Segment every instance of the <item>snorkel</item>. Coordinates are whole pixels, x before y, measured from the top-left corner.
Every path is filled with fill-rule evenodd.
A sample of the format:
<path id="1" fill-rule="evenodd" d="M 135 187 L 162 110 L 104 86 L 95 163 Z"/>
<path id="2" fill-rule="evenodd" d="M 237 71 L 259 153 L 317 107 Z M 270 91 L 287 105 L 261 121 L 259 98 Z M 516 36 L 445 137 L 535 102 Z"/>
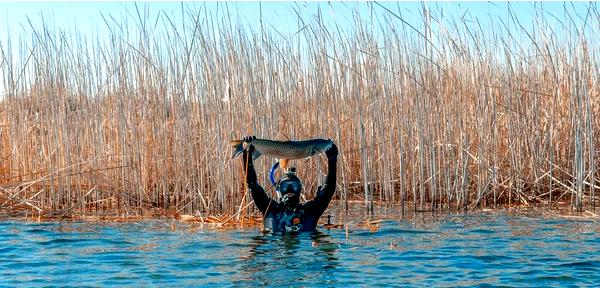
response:
<path id="1" fill-rule="evenodd" d="M 272 167 L 269 173 L 269 179 L 271 183 L 275 188 L 278 199 L 276 200 L 280 201 L 282 196 L 279 190 L 278 189 L 278 181 L 275 180 L 275 175 L 274 175 L 277 170 L 277 169 L 279 166 L 279 162 L 275 162 Z"/>

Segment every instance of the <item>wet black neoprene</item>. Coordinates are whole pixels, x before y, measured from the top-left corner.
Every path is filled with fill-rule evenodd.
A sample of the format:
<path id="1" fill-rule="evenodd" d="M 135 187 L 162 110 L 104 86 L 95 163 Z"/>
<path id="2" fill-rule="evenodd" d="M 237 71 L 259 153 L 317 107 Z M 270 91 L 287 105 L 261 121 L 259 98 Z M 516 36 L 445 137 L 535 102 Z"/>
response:
<path id="1" fill-rule="evenodd" d="M 324 185 L 318 189 L 316 197 L 308 202 L 299 204 L 295 209 L 290 209 L 281 203 L 274 200 L 266 194 L 265 190 L 257 183 L 257 178 L 251 157 L 248 159 L 245 150 L 243 160 L 247 165 L 246 180 L 252 196 L 257 207 L 264 216 L 264 228 L 272 232 L 289 232 L 314 231 L 320 217 L 324 212 L 329 204 L 334 194 L 336 185 L 336 165 L 337 159 L 328 159 L 328 171 Z"/>

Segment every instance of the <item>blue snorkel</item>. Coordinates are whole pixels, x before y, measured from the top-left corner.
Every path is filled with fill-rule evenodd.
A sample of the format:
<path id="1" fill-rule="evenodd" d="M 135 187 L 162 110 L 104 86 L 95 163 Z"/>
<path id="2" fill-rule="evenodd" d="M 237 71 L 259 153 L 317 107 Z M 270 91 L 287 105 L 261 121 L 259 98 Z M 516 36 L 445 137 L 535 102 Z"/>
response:
<path id="1" fill-rule="evenodd" d="M 269 179 L 272 184 L 275 188 L 277 195 L 279 199 L 278 200 L 281 198 L 281 194 L 277 189 L 277 183 L 275 180 L 275 175 L 274 175 L 276 171 L 279 166 L 279 162 L 275 162 L 272 167 L 269 173 Z"/>
<path id="2" fill-rule="evenodd" d="M 275 176 L 274 175 L 276 171 L 279 166 L 279 162 L 276 162 L 272 167 L 269 174 L 269 179 L 273 186 L 276 186 Z"/>

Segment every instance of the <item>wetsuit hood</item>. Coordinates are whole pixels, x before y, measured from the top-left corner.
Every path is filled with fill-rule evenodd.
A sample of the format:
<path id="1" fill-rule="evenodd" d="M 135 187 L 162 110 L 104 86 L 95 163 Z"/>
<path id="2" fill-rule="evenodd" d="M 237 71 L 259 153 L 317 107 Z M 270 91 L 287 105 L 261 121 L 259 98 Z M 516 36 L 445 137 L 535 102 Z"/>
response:
<path id="1" fill-rule="evenodd" d="M 295 173 L 295 167 L 290 167 L 288 172 L 281 178 L 277 186 L 277 191 L 281 196 L 281 203 L 287 207 L 293 209 L 299 206 L 300 202 L 300 195 L 302 188 L 302 184 L 300 180 Z"/>

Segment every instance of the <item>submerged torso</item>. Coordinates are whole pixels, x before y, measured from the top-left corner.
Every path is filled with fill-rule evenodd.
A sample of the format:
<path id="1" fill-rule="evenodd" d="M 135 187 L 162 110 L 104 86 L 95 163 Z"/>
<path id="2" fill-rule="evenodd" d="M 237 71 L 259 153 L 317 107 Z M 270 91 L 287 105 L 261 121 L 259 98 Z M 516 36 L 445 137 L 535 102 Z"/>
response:
<path id="1" fill-rule="evenodd" d="M 281 232 L 286 233 L 314 231 L 316 228 L 320 215 L 316 215 L 307 205 L 301 204 L 296 210 L 291 210 L 279 203 L 274 203 L 273 207 L 269 208 L 263 220 L 265 230 L 273 232 Z"/>

